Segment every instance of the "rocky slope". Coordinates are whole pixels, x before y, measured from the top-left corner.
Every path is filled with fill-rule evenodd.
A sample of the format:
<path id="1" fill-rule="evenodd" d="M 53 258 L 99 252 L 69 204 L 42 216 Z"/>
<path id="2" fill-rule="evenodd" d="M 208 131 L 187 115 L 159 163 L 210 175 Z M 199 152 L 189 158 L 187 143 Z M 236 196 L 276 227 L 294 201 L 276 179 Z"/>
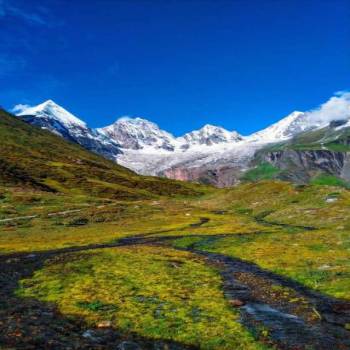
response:
<path id="1" fill-rule="evenodd" d="M 119 145 L 113 140 L 106 137 L 97 131 L 88 127 L 85 123 L 51 100 L 49 100 L 35 107 L 24 108 L 17 112 L 17 116 L 28 123 L 50 131 L 55 134 L 60 136 L 72 142 L 77 143 L 87 149 L 103 156 L 106 158 L 114 160 L 116 156 L 120 153 Z"/>
<path id="2" fill-rule="evenodd" d="M 306 183 L 319 174 L 322 173 L 333 175 L 348 181 L 350 180 L 350 152 L 336 152 L 328 150 L 282 150 L 280 151 L 268 152 L 263 155 L 262 160 L 271 164 L 281 170 L 280 178 L 299 183 Z"/>
<path id="3" fill-rule="evenodd" d="M 300 183 L 305 183 L 321 173 L 335 176 L 350 182 L 350 129 L 345 123 L 337 121 L 333 121 L 326 127 L 320 129 L 304 132 L 297 135 L 291 139 L 281 143 L 266 146 L 257 152 L 251 163 L 257 165 L 266 162 L 274 166 L 280 170 L 278 177 Z"/>
<path id="4" fill-rule="evenodd" d="M 175 148 L 175 140 L 174 136 L 167 132 L 160 129 L 156 124 L 141 118 L 135 118 L 123 117 L 118 120 L 112 125 L 99 129 L 97 129 L 100 133 L 105 135 L 108 139 L 113 140 L 118 143 L 122 148 L 126 149 L 141 150 L 147 148 L 151 148 L 155 150 L 160 149 L 168 151 L 173 151 Z"/>
<path id="5" fill-rule="evenodd" d="M 188 133 L 180 137 L 176 137 L 148 120 L 139 118 L 122 117 L 110 126 L 92 130 L 86 124 L 52 101 L 48 101 L 35 107 L 25 108 L 18 114 L 22 119 L 29 123 L 51 131 L 90 150 L 116 162 L 143 175 L 156 175 L 177 179 L 210 183 L 220 187 L 230 186 L 237 183 L 245 172 L 261 162 L 267 162 L 280 169 L 283 174 L 295 172 L 294 179 L 305 181 L 319 172 L 325 172 L 346 178 L 347 170 L 342 171 L 343 167 L 336 163 L 340 158 L 346 159 L 346 155 L 330 154 L 334 151 L 347 152 L 343 148 L 350 143 L 349 129 L 350 109 L 343 109 L 331 120 L 335 109 L 326 102 L 319 110 L 307 112 L 295 111 L 274 124 L 249 136 L 243 136 L 234 131 L 230 131 L 218 126 L 208 125 Z M 328 150 L 327 159 L 329 165 L 325 166 L 324 154 L 317 151 Z"/>

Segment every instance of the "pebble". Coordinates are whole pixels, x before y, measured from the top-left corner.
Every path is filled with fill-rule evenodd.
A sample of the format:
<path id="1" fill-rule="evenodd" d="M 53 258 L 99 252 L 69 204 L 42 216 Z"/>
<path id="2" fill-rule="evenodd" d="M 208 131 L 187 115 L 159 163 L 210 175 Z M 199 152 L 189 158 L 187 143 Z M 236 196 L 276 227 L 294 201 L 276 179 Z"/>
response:
<path id="1" fill-rule="evenodd" d="M 326 200 L 327 203 L 332 203 L 337 201 L 339 199 L 332 197 L 328 198 Z"/>
<path id="2" fill-rule="evenodd" d="M 110 328 L 112 325 L 111 321 L 102 321 L 97 324 L 97 328 Z"/>
<path id="3" fill-rule="evenodd" d="M 238 299 L 231 299 L 230 301 L 229 299 L 229 303 L 231 306 L 238 307 L 243 306 L 244 304 L 244 302 Z"/>
<path id="4" fill-rule="evenodd" d="M 85 338 L 90 340 L 94 342 L 98 342 L 101 340 L 95 336 L 95 332 L 92 330 L 88 330 L 86 331 L 81 335 Z"/>
<path id="5" fill-rule="evenodd" d="M 140 346 L 137 343 L 129 341 L 122 341 L 124 342 L 120 343 L 116 349 L 117 350 L 142 350 Z"/>

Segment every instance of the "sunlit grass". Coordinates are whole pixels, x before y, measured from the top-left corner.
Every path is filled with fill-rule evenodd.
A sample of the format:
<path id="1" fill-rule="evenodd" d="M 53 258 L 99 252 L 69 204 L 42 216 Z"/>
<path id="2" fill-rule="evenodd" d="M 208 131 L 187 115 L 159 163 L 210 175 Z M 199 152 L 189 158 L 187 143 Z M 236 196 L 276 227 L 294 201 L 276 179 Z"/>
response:
<path id="1" fill-rule="evenodd" d="M 233 236 L 208 241 L 200 238 L 184 238 L 176 241 L 175 245 L 182 248 L 195 244 L 196 248 L 219 253 L 253 262 L 264 268 L 289 277 L 301 283 L 314 289 L 339 298 L 350 299 L 350 237 L 348 232 L 342 231 L 334 231 L 320 230 L 295 233 L 264 234 L 241 236 Z"/>
<path id="2" fill-rule="evenodd" d="M 126 332 L 135 332 L 146 337 L 176 340 L 182 343 L 196 345 L 203 349 L 262 349 L 263 347 L 256 343 L 248 332 L 238 323 L 238 315 L 225 301 L 221 287 L 221 279 L 214 269 L 208 266 L 199 258 L 192 254 L 167 248 L 133 246 L 120 248 L 112 248 L 81 254 L 70 254 L 47 263 L 42 270 L 36 271 L 33 278 L 22 281 L 18 294 L 23 297 L 34 297 L 44 301 L 55 302 L 64 314 L 84 318 L 90 325 L 96 325 L 102 321 L 110 321 L 114 327 Z"/>
<path id="3" fill-rule="evenodd" d="M 162 198 L 149 200 L 127 201 L 114 201 L 83 196 L 70 196 L 35 193 L 27 194 L 17 190 L 3 189 L 0 201 L 0 212 L 3 217 L 39 213 L 44 213 L 35 219 L 0 225 L 0 252 L 7 253 L 23 251 L 45 250 L 75 246 L 115 242 L 124 237 L 138 235 L 163 236 L 180 236 L 187 237 L 177 242 L 185 246 L 197 240 L 192 235 L 222 235 L 229 236 L 221 240 L 206 240 L 203 248 L 242 258 L 257 263 L 266 268 L 290 277 L 310 287 L 338 297 L 349 298 L 349 265 L 350 193 L 347 189 L 325 186 L 300 186 L 278 181 L 265 181 L 254 184 L 244 184 L 231 189 L 210 190 L 200 197 L 176 198 Z M 55 217 L 47 217 L 47 213 L 60 210 L 82 208 L 81 212 Z M 196 225 L 204 218 L 208 219 L 202 225 Z M 307 231 L 303 226 L 316 228 L 312 231 Z"/>

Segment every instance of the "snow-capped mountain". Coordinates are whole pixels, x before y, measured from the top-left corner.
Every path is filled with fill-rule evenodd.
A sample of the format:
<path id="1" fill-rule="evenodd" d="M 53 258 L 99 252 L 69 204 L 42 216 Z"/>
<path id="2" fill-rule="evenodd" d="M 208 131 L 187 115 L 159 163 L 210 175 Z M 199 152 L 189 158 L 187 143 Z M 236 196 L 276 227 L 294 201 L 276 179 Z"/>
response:
<path id="1" fill-rule="evenodd" d="M 103 128 L 98 129 L 99 132 L 114 140 L 125 149 L 142 150 L 143 152 L 148 151 L 163 150 L 171 152 L 176 151 L 182 151 L 187 150 L 193 146 L 204 145 L 210 146 L 219 144 L 239 142 L 244 138 L 235 131 L 231 132 L 221 127 L 210 125 L 206 125 L 200 129 L 187 133 L 180 137 L 175 137 L 170 133 L 161 129 L 156 124 L 145 119 L 139 118 L 122 117 L 113 124 Z"/>
<path id="2" fill-rule="evenodd" d="M 118 144 L 97 131 L 88 127 L 85 122 L 84 122 L 51 100 L 47 101 L 34 107 L 24 106 L 17 108 L 17 116 L 29 123 L 47 130 L 68 140 L 77 143 L 86 148 L 107 158 L 115 160 L 116 157 L 120 152 Z"/>
<path id="3" fill-rule="evenodd" d="M 311 124 L 307 122 L 307 115 L 303 112 L 295 111 L 290 114 L 284 118 L 268 127 L 249 136 L 253 140 L 265 142 L 271 142 L 282 141 L 290 138 L 299 133 L 307 130 L 313 128 Z"/>
<path id="4" fill-rule="evenodd" d="M 192 131 L 177 138 L 154 123 L 142 118 L 121 117 L 111 125 L 97 129 L 91 129 L 84 122 L 50 100 L 34 107 L 25 106 L 18 111 L 17 115 L 27 122 L 48 130 L 80 145 L 115 161 L 141 174 L 166 176 L 171 178 L 187 180 L 198 180 L 222 186 L 232 185 L 250 166 L 256 152 L 269 145 L 293 140 L 299 134 L 327 127 L 339 129 L 350 126 L 350 100 L 343 113 L 333 106 L 335 102 L 333 98 L 314 111 L 304 112 L 295 111 L 279 121 L 262 130 L 247 136 L 243 136 L 234 131 L 229 131 L 219 126 L 205 125 L 201 129 Z M 334 121 L 331 112 L 335 110 L 338 112 Z"/>
<path id="5" fill-rule="evenodd" d="M 96 129 L 101 133 L 120 144 L 124 149 L 142 150 L 149 149 L 174 151 L 177 142 L 174 136 L 167 132 L 160 129 L 158 125 L 145 119 L 139 118 L 122 117 L 113 124 L 103 128 Z"/>
<path id="6" fill-rule="evenodd" d="M 63 129 L 67 130 L 77 128 L 83 129 L 87 128 L 86 123 L 81 120 L 51 100 L 48 100 L 38 105 L 33 107 L 22 105 L 21 107 L 17 107 L 17 116 L 21 116 L 28 115 L 35 116 L 39 120 L 48 120 L 51 122 L 57 122 L 56 127 L 51 131 L 56 132 L 64 131 Z M 61 131 L 60 126 L 63 126 Z"/>
<path id="7" fill-rule="evenodd" d="M 177 138 L 161 129 L 152 123 L 152 138 L 146 144 L 142 141 L 148 133 L 145 129 L 144 123 L 149 124 L 144 119 L 142 124 L 138 118 L 123 120 L 123 130 L 130 130 L 131 125 L 139 125 L 132 133 L 125 131 L 122 140 L 120 134 L 113 134 L 114 140 L 123 145 L 122 152 L 117 158 L 117 162 L 141 174 L 150 175 L 159 175 L 182 180 L 195 180 L 207 183 L 211 183 L 221 187 L 234 184 L 246 170 L 248 170 L 256 152 L 270 144 L 280 143 L 293 138 L 301 133 L 325 127 L 329 124 L 329 120 L 323 121 L 313 119 L 311 113 L 295 111 L 279 121 L 265 129 L 248 136 L 241 136 L 236 131 L 231 132 L 220 127 L 208 125 Z M 139 147 L 132 147 L 136 141 Z M 130 135 L 132 135 L 132 142 L 130 142 Z"/>
<path id="8" fill-rule="evenodd" d="M 235 131 L 231 132 L 221 127 L 207 124 L 200 129 L 187 133 L 183 136 L 178 139 L 183 146 L 183 148 L 188 148 L 194 145 L 206 145 L 208 146 L 225 143 L 232 143 L 243 140 L 243 137 Z"/>

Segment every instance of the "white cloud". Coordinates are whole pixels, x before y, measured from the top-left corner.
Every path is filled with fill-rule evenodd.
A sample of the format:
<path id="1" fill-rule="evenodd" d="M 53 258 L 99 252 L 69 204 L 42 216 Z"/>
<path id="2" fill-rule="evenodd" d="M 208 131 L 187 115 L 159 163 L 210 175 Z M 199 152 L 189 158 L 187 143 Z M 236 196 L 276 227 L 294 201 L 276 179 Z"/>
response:
<path id="1" fill-rule="evenodd" d="M 24 104 L 18 104 L 14 106 L 11 110 L 11 112 L 15 114 L 20 113 L 25 110 L 31 107 L 30 105 Z"/>
<path id="2" fill-rule="evenodd" d="M 345 120 L 350 119 L 350 91 L 341 91 L 338 92 L 326 102 L 316 109 L 308 112 L 307 113 L 309 120 L 315 123 L 328 123 L 335 120 Z"/>

